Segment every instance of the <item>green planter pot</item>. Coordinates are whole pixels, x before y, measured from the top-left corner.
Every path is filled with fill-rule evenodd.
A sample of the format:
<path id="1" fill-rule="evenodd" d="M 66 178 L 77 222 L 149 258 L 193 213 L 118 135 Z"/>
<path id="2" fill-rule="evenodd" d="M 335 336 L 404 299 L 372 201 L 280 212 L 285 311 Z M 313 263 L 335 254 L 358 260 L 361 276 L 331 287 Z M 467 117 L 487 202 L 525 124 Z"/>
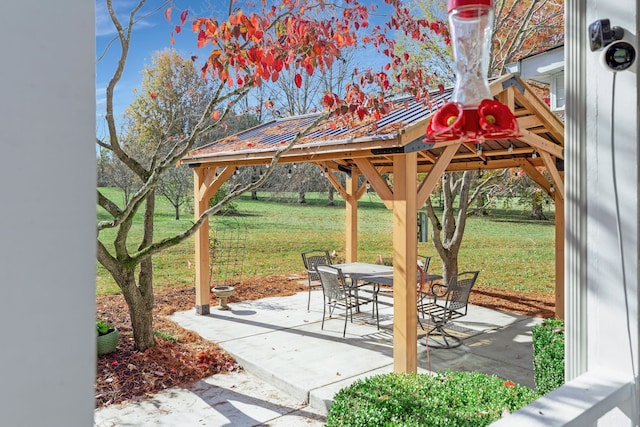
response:
<path id="1" fill-rule="evenodd" d="M 114 330 L 104 335 L 97 336 L 97 354 L 102 355 L 110 353 L 115 351 L 118 341 L 118 332 L 116 328 Z"/>

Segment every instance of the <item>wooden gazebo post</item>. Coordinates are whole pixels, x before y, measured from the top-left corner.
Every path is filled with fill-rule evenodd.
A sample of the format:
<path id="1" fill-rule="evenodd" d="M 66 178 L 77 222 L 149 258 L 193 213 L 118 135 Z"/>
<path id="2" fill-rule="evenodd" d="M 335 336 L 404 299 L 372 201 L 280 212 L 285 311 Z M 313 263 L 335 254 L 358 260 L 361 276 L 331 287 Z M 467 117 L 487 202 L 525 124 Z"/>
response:
<path id="1" fill-rule="evenodd" d="M 195 280 L 196 302 L 196 312 L 201 315 L 206 315 L 210 313 L 209 267 L 210 263 L 209 254 L 209 228 L 208 219 L 205 219 L 201 226 L 195 233 Z M 205 189 L 206 172 L 209 168 L 202 167 L 194 168 L 194 217 L 196 221 L 208 207 L 209 198 L 202 197 Z"/>
<path id="2" fill-rule="evenodd" d="M 357 261 L 357 256 L 358 238 L 357 234 L 358 230 L 358 175 L 356 171 L 352 171 L 351 174 L 347 174 L 346 179 L 346 191 L 347 195 L 346 204 L 345 244 L 346 248 L 345 259 L 348 263 Z"/>
<path id="3" fill-rule="evenodd" d="M 555 295 L 555 310 L 556 318 L 560 319 L 564 319 L 564 283 L 565 279 L 564 274 L 565 273 L 564 266 L 565 241 L 564 232 L 565 228 L 564 209 L 564 195 L 558 191 L 554 191 L 555 215 L 555 272 L 556 276 Z"/>
<path id="4" fill-rule="evenodd" d="M 196 312 L 201 315 L 206 315 L 210 313 L 210 265 L 209 242 L 209 222 L 207 217 L 194 235 L 195 241 L 195 279 L 196 301 Z M 203 167 L 198 164 L 192 166 L 194 169 L 194 217 L 196 222 L 200 217 L 209 207 L 209 200 L 224 183 L 236 170 L 236 166 L 228 166 L 221 168 L 214 166 L 207 166 Z"/>
<path id="5" fill-rule="evenodd" d="M 417 313 L 416 309 L 417 257 L 417 190 L 416 186 L 417 166 L 417 154 L 413 153 L 393 156 L 393 232 L 394 290 L 393 294 L 394 302 L 393 343 L 394 372 L 417 373 Z"/>

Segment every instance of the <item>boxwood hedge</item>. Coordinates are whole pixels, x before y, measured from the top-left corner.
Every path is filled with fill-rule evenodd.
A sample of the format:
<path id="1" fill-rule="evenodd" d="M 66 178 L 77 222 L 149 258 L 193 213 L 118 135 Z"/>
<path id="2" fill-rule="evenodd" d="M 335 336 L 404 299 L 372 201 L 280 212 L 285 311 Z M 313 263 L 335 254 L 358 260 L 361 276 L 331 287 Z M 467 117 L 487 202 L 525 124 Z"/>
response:
<path id="1" fill-rule="evenodd" d="M 533 346 L 533 359 L 534 379 L 537 391 L 541 396 L 561 386 L 564 382 L 564 362 L 565 358 L 564 347 L 564 321 L 557 319 L 547 319 L 540 325 L 534 326 L 532 330 Z"/>
<path id="2" fill-rule="evenodd" d="M 379 375 L 356 381 L 336 394 L 327 419 L 327 427 L 386 426 L 428 426 L 432 427 L 485 426 L 535 400 L 540 395 L 527 387 L 518 385 L 500 378 L 476 372 L 454 372 L 448 371 L 435 374 L 411 374 L 395 373 Z"/>

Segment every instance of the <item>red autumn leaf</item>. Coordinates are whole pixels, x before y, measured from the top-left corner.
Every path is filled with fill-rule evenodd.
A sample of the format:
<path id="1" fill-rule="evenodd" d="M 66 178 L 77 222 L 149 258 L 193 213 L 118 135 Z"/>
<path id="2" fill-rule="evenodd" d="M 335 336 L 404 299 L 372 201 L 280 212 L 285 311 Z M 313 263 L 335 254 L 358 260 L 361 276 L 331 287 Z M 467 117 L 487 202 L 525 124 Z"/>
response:
<path id="1" fill-rule="evenodd" d="M 188 15 L 188 11 L 186 10 L 185 10 L 181 13 L 180 18 L 181 25 L 185 25 L 184 24 Z"/>
<path id="2" fill-rule="evenodd" d="M 445 89 L 443 84 L 439 84 L 438 87 L 440 94 L 443 94 Z"/>
<path id="3" fill-rule="evenodd" d="M 302 84 L 302 76 L 298 73 L 297 73 L 294 78 L 295 86 L 296 84 L 297 88 L 301 88 Z"/>
<path id="4" fill-rule="evenodd" d="M 165 11 L 165 17 L 167 21 L 171 21 L 171 14 L 172 8 L 167 8 Z"/>
<path id="5" fill-rule="evenodd" d="M 181 26 L 177 25 L 175 27 L 175 31 L 178 35 L 181 31 Z"/>
<path id="6" fill-rule="evenodd" d="M 406 51 L 403 56 L 405 61 L 408 61 L 409 59 L 409 55 Z"/>
<path id="7" fill-rule="evenodd" d="M 306 70 L 310 77 L 311 76 L 312 76 L 314 71 L 314 67 L 313 66 L 310 62 L 306 61 L 305 60 L 304 66 Z"/>
<path id="8" fill-rule="evenodd" d="M 151 92 L 150 95 L 150 96 L 154 101 L 157 97 L 157 93 L 155 92 Z"/>
<path id="9" fill-rule="evenodd" d="M 200 30 L 198 34 L 197 39 L 198 43 L 197 44 L 198 48 L 200 48 L 204 46 L 207 42 L 206 34 L 204 30 Z"/>
<path id="10" fill-rule="evenodd" d="M 170 36 L 170 44 L 173 45 L 174 45 L 174 33 L 172 32 Z"/>
<path id="11" fill-rule="evenodd" d="M 323 98 L 322 103 L 325 107 L 329 108 L 333 107 L 334 103 L 334 99 L 332 95 L 330 94 L 326 94 Z"/>
<path id="12" fill-rule="evenodd" d="M 220 115 L 218 110 L 216 110 L 211 114 L 213 115 L 211 115 L 214 120 L 219 120 Z"/>

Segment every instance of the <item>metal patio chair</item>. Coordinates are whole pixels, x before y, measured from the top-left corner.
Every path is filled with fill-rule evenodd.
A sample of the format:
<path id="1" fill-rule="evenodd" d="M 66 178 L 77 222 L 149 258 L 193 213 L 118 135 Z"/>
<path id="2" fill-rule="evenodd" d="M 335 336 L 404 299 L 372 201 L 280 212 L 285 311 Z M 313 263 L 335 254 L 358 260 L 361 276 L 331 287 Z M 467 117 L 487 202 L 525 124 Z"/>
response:
<path id="1" fill-rule="evenodd" d="M 432 285 L 431 281 L 428 280 L 428 270 L 431 259 L 431 257 L 429 256 L 418 255 L 417 267 L 417 298 L 418 306 L 423 304 L 425 298 L 431 295 L 430 289 Z"/>
<path id="2" fill-rule="evenodd" d="M 348 278 L 344 276 L 341 269 L 334 266 L 318 264 L 316 268 L 322 287 L 324 299 L 323 310 L 323 315 L 321 329 L 323 329 L 327 308 L 329 308 L 329 319 L 337 307 L 342 307 L 345 311 L 345 322 L 343 332 L 343 337 L 345 337 L 348 317 L 353 323 L 353 309 L 359 310 L 360 306 L 371 302 L 374 303 L 373 311 L 376 316 L 377 325 L 379 329 L 379 319 L 377 307 L 377 301 L 373 298 L 358 296 L 356 284 Z"/>
<path id="3" fill-rule="evenodd" d="M 423 301 L 425 294 L 429 292 L 429 287 L 431 283 L 428 279 L 428 268 L 430 263 L 431 257 L 422 255 L 417 255 L 417 293 L 418 305 Z M 393 287 L 383 287 L 378 293 L 381 295 L 391 297 L 393 296 Z"/>
<path id="4" fill-rule="evenodd" d="M 476 281 L 479 271 L 464 272 L 452 277 L 447 288 L 440 284 L 433 284 L 429 296 L 434 300 L 419 305 L 418 309 L 428 315 L 428 325 L 433 326 L 427 331 L 426 340 L 428 346 L 434 348 L 454 348 L 462 345 L 462 339 L 452 335 L 445 330 L 445 326 L 452 320 L 466 316 L 470 292 Z M 422 329 L 424 329 L 422 323 L 418 320 Z"/>
<path id="5" fill-rule="evenodd" d="M 301 254 L 305 269 L 306 269 L 308 277 L 308 311 L 310 308 L 310 297 L 312 288 L 316 288 L 321 286 L 319 277 L 315 267 L 319 264 L 328 265 L 332 264 L 328 250 L 319 250 L 317 249 L 304 252 Z"/>

